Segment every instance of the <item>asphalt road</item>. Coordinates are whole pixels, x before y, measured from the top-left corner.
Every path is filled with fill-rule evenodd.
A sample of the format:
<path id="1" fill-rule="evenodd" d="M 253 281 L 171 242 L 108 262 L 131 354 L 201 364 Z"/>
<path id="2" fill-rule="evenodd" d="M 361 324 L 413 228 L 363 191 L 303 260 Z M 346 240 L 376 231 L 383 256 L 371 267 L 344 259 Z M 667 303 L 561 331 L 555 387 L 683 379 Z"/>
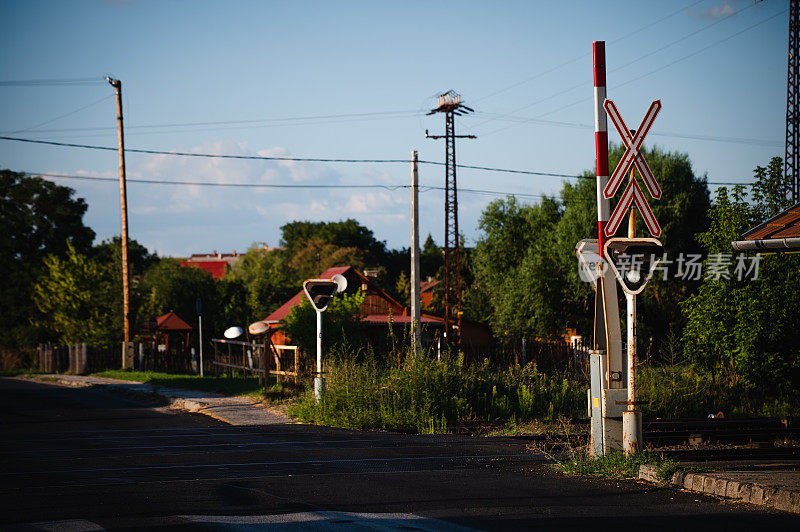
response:
<path id="1" fill-rule="evenodd" d="M 377 432 L 359 432 L 294 424 L 257 427 L 233 427 L 199 414 L 176 413 L 138 399 L 89 388 L 72 388 L 0 378 L 0 479 L 0 527 L 15 529 L 81 530 L 162 528 L 167 529 L 197 528 L 231 530 L 371 530 L 558 529 L 588 530 L 609 528 L 635 530 L 723 527 L 729 530 L 757 530 L 798 524 L 797 517 L 629 480 L 620 482 L 568 477 L 551 470 L 543 457 L 530 452 L 522 439 L 449 436 L 422 436 Z"/>

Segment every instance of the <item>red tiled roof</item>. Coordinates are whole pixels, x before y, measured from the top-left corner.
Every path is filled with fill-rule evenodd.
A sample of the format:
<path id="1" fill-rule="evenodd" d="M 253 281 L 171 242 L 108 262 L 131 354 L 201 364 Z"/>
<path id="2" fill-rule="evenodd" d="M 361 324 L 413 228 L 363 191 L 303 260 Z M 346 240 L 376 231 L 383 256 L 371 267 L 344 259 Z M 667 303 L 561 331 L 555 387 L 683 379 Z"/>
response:
<path id="1" fill-rule="evenodd" d="M 389 315 L 379 314 L 372 314 L 364 317 L 363 321 L 370 323 L 389 323 Z M 444 320 L 441 318 L 430 316 L 422 316 L 420 319 L 421 323 L 430 324 L 436 324 L 443 325 Z M 391 316 L 391 322 L 398 324 L 407 324 L 411 323 L 411 316 L 403 315 L 401 316 Z"/>
<path id="2" fill-rule="evenodd" d="M 201 269 L 210 273 L 214 279 L 219 279 L 224 278 L 227 273 L 229 265 L 225 260 L 210 260 L 208 261 L 182 261 L 180 264 L 185 267 L 193 267 Z"/>
<path id="3" fill-rule="evenodd" d="M 800 237 L 800 203 L 798 203 L 758 226 L 750 230 L 742 236 L 744 240 L 763 240 Z"/>
<path id="4" fill-rule="evenodd" d="M 156 319 L 158 330 L 176 331 L 181 330 L 191 330 L 194 328 L 191 326 L 176 314 L 173 311 L 161 316 Z"/>
<path id="5" fill-rule="evenodd" d="M 433 289 L 436 285 L 438 285 L 440 281 L 436 280 L 432 281 L 424 281 L 420 283 L 420 291 L 422 292 L 426 292 Z"/>

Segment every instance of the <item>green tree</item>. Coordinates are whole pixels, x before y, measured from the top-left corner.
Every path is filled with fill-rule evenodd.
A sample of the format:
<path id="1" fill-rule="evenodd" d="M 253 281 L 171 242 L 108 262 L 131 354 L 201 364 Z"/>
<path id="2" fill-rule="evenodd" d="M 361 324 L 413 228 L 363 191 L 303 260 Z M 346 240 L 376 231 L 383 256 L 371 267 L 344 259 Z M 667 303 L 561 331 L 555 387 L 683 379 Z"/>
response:
<path id="1" fill-rule="evenodd" d="M 596 238 L 596 189 L 594 173 L 586 171 L 578 182 L 564 184 L 558 198 L 545 197 L 538 205 L 522 205 L 512 198 L 492 202 L 483 212 L 478 226 L 483 233 L 476 247 L 472 263 L 477 285 L 469 292 L 475 301 L 489 301 L 493 311 L 492 325 L 497 335 L 522 334 L 556 338 L 571 327 L 584 334 L 591 334 L 594 299 L 592 286 L 579 278 L 574 246 L 584 238 Z M 686 155 L 653 148 L 642 150 L 663 191 L 663 199 L 651 203 L 663 230 L 661 239 L 670 258 L 682 253 L 701 252 L 693 234 L 707 229 L 709 200 L 705 177 L 696 176 Z M 640 330 L 644 337 L 665 337 L 671 325 L 681 318 L 679 303 L 698 286 L 696 282 L 677 280 L 670 274 L 666 281 L 654 279 L 640 298 Z M 609 156 L 611 168 L 615 167 L 625 150 L 620 146 L 612 146 Z M 637 235 L 644 236 L 646 231 L 639 217 L 637 221 Z M 617 235 L 627 237 L 627 223 Z"/>
<path id="2" fill-rule="evenodd" d="M 282 236 L 281 243 L 292 256 L 296 253 L 311 239 L 319 239 L 338 248 L 355 248 L 361 250 L 370 260 L 382 259 L 386 253 L 385 243 L 375 239 L 373 232 L 353 219 L 348 219 L 343 221 L 333 222 L 320 222 L 296 221 L 286 224 L 281 227 Z"/>
<path id="3" fill-rule="evenodd" d="M 284 303 L 297 292 L 301 285 L 295 279 L 293 273 L 288 265 L 288 253 L 280 250 L 265 250 L 262 246 L 254 244 L 240 259 L 233 267 L 226 279 L 241 283 L 246 293 L 247 322 L 251 323 L 265 318 Z"/>
<path id="4" fill-rule="evenodd" d="M 494 309 L 490 321 L 496 336 L 528 334 L 544 337 L 557 335 L 563 331 L 563 319 L 558 302 L 563 288 L 558 277 L 562 274 L 553 258 L 555 227 L 562 214 L 558 203 L 554 198 L 544 198 L 538 205 L 519 205 L 513 196 L 491 202 L 484 211 L 479 221 L 479 227 L 484 234 L 475 247 L 473 267 L 476 281 Z"/>
<path id="5" fill-rule="evenodd" d="M 198 268 L 182 267 L 176 259 L 163 259 L 146 271 L 139 284 L 140 302 L 137 314 L 137 325 L 140 326 L 149 320 L 172 311 L 193 326 L 197 324 L 196 299 L 200 298 L 202 302 L 204 332 L 219 335 L 229 324 L 224 323 L 217 283 L 209 273 Z"/>
<path id="6" fill-rule="evenodd" d="M 92 345 L 110 347 L 122 340 L 122 319 L 121 312 L 115 312 L 116 302 L 113 294 L 118 292 L 115 273 L 113 267 L 78 253 L 72 245 L 67 243 L 67 257 L 62 258 L 54 254 L 44 259 L 44 273 L 35 284 L 33 290 L 35 304 L 46 318 L 41 325 L 52 329 L 58 335 L 57 340 L 69 343 L 85 342 Z"/>
<path id="7" fill-rule="evenodd" d="M 285 257 L 291 268 L 293 285 L 298 286 L 304 280 L 314 276 L 332 266 L 351 265 L 360 269 L 367 268 L 379 270 L 378 284 L 390 293 L 395 295 L 395 282 L 401 271 L 409 271 L 410 252 L 408 248 L 398 250 L 388 250 L 384 241 L 377 240 L 371 230 L 352 219 L 335 222 L 322 222 L 294 221 L 281 227 L 282 234 L 281 245 L 285 247 Z"/>
<path id="8" fill-rule="evenodd" d="M 440 271 L 443 264 L 443 251 L 435 242 L 429 233 L 420 252 L 420 266 L 422 278 L 430 276 L 437 279 L 441 279 Z"/>
<path id="9" fill-rule="evenodd" d="M 707 275 L 710 262 L 732 257 L 734 265 L 728 275 L 705 278 L 697 293 L 688 299 L 683 306 L 686 324 L 683 336 L 686 354 L 695 363 L 754 389 L 780 391 L 796 390 L 800 382 L 800 301 L 800 257 L 793 254 L 732 254 L 731 244 L 742 233 L 773 216 L 789 205 L 783 193 L 785 184 L 781 158 L 775 156 L 767 167 L 755 168 L 750 202 L 743 186 L 736 186 L 730 192 L 724 187 L 718 188 L 709 229 L 698 236 L 698 240 L 709 255 L 704 265 Z M 735 268 L 740 262 L 747 269 L 758 263 L 758 280 L 752 280 L 753 274 L 739 276 Z"/>
<path id="10" fill-rule="evenodd" d="M 293 270 L 296 282 L 301 282 L 306 279 L 317 277 L 331 267 L 342 266 L 352 266 L 363 271 L 366 264 L 365 253 L 360 249 L 354 246 L 342 247 L 328 242 L 318 237 L 314 237 L 305 241 L 297 248 L 288 264 Z"/>
<path id="11" fill-rule="evenodd" d="M 411 283 L 409 278 L 403 270 L 398 277 L 395 286 L 395 292 L 398 296 L 398 302 L 407 307 L 411 307 Z"/>
<path id="12" fill-rule="evenodd" d="M 0 263 L 0 320 L 0 346 L 8 347 L 29 346 L 48 338 L 49 326 L 36 327 L 35 323 L 44 324 L 44 320 L 33 300 L 33 287 L 38 276 L 45 270 L 44 259 L 52 254 L 62 258 L 67 256 L 69 240 L 76 253 L 88 253 L 96 234 L 82 222 L 87 206 L 83 199 L 73 197 L 74 190 L 37 177 L 32 177 L 8 170 L 0 170 L 0 253 L 4 259 Z"/>

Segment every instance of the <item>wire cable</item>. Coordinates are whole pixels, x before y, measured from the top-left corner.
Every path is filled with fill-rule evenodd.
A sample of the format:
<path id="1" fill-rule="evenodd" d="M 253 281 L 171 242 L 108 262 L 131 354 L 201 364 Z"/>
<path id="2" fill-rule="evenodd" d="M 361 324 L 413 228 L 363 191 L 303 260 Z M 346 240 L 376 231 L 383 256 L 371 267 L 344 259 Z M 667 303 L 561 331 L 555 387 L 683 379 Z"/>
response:
<path id="1" fill-rule="evenodd" d="M 538 73 L 523 80 L 496 91 L 487 95 L 474 100 L 475 103 L 492 97 L 544 76 L 563 67 L 585 58 L 591 53 L 585 53 L 542 72 Z M 678 14 L 691 8 L 706 0 L 698 0 L 687 6 L 679 9 L 649 24 L 643 26 L 623 36 L 608 42 L 610 44 L 617 43 L 660 23 Z"/>
<path id="2" fill-rule="evenodd" d="M 412 185 L 369 184 L 365 185 L 355 184 L 287 184 L 265 183 L 228 183 L 197 181 L 153 179 L 146 179 L 127 177 L 126 182 L 132 183 L 156 185 L 189 186 L 247 188 L 294 189 L 381 189 L 391 191 L 412 188 Z M 118 182 L 118 178 L 114 177 L 90 176 L 55 173 L 31 172 L 22 172 L 29 176 L 109 182 Z M 546 195 L 538 194 L 466 188 L 459 188 L 459 192 L 489 195 L 512 195 L 522 197 L 542 197 Z M 436 186 L 420 186 L 420 191 L 424 192 L 433 190 L 444 191 L 446 187 Z"/>
<path id="3" fill-rule="evenodd" d="M 254 156 L 177 152 L 126 148 L 125 152 L 132 152 L 162 155 L 251 160 L 270 160 L 308 162 L 357 163 L 399 163 L 408 164 L 414 162 L 410 159 L 354 159 L 332 158 L 308 158 L 286 157 Z M 595 179 L 593 175 L 556 173 L 526 170 L 510 169 L 473 165 L 456 164 L 458 168 L 505 173 L 576 179 Z M 111 151 L 118 151 L 118 148 L 47 141 L 0 136 L 0 140 L 20 141 L 29 143 Z M 289 185 L 280 185 L 280 188 L 328 188 L 331 186 Z M 446 166 L 444 162 L 437 161 L 417 160 L 418 164 L 425 164 L 439 166 Z M 167 181 L 159 184 L 182 184 L 201 185 L 207 182 L 189 182 L 179 183 L 172 181 Z M 40 174 L 35 175 L 51 175 L 55 177 L 72 177 L 90 179 L 85 176 L 72 176 L 64 174 Z M 352 185 L 352 187 L 365 188 L 376 186 L 384 187 L 384 185 Z M 732 182 L 708 182 L 708 184 L 744 184 Z M 411 185 L 390 185 L 400 188 L 405 188 Z M 227 184 L 218 184 L 217 186 L 234 186 Z M 252 186 L 247 184 L 235 185 L 238 186 Z M 278 185 L 268 185 L 277 187 Z M 261 186 L 269 186 L 265 184 Z"/>
<path id="4" fill-rule="evenodd" d="M 25 80 L 0 80 L 0 86 L 13 87 L 48 86 L 87 85 L 98 85 L 106 83 L 105 77 L 88 77 L 86 78 L 73 78 L 51 79 Z"/>
<path id="5" fill-rule="evenodd" d="M 281 118 L 241 120 L 197 122 L 137 125 L 126 125 L 126 135 L 129 130 L 146 129 L 160 129 L 185 128 L 180 132 L 191 131 L 212 131 L 230 129 L 238 129 L 292 125 L 292 122 L 299 122 L 303 125 L 310 124 L 317 124 L 404 117 L 412 117 L 424 114 L 417 111 L 389 111 L 385 112 L 359 113 Z M 117 129 L 112 126 L 100 126 L 96 127 L 68 128 L 41 130 L 35 131 L 35 133 L 56 133 L 75 132 L 108 131 Z M 204 126 L 215 126 L 218 125 L 236 125 L 240 127 L 224 128 L 209 128 Z M 17 133 L 17 131 L 2 131 L 0 134 L 10 134 Z M 204 128 L 199 130 L 193 129 L 199 126 Z M 147 132 L 151 134 L 155 132 Z"/>
<path id="6" fill-rule="evenodd" d="M 113 93 L 93 102 L 67 113 L 61 115 L 54 118 L 30 127 L 24 129 L 7 132 L 2 133 L 16 134 L 26 132 L 40 133 L 44 131 L 32 131 L 42 126 L 72 115 L 96 105 L 115 96 Z"/>
<path id="7" fill-rule="evenodd" d="M 708 135 L 695 135 L 654 130 L 649 133 L 649 136 L 662 137 L 668 137 L 715 142 L 720 142 L 763 146 L 768 147 L 783 147 L 785 142 L 778 140 L 773 140 L 752 138 L 732 137 Z M 527 123 L 574 128 L 576 129 L 593 130 L 594 126 L 590 124 L 559 121 L 541 119 L 534 117 L 527 117 L 507 116 L 497 115 L 497 120 L 506 121 L 517 122 L 522 124 Z M 491 115 L 491 113 L 479 112 L 483 114 Z"/>
<path id="8" fill-rule="evenodd" d="M 615 88 L 623 86 L 658 72 L 681 61 L 689 58 L 772 19 L 788 11 L 787 9 L 771 17 L 713 43 L 645 74 L 613 86 Z M 736 15 L 738 13 L 732 13 L 709 24 L 655 51 L 647 53 L 610 71 L 616 72 L 638 61 L 674 44 L 687 37 L 692 36 Z M 477 124 L 473 127 L 481 126 L 491 121 L 529 108 L 561 95 L 568 93 L 585 86 L 583 82 L 545 97 L 525 106 L 521 107 L 492 119 Z M 565 109 L 592 99 L 592 97 L 586 97 L 538 116 L 540 118 L 553 114 Z M 516 126 L 510 125 L 481 134 L 482 136 L 491 135 Z M 749 6 L 738 12 L 743 11 L 753 6 Z"/>

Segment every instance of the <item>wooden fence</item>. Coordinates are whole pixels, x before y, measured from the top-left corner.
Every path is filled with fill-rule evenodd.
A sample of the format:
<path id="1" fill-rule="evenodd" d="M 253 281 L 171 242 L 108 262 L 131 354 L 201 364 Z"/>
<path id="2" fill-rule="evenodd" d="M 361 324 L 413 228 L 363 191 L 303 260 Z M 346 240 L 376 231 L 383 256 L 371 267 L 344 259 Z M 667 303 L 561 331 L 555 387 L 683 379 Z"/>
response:
<path id="1" fill-rule="evenodd" d="M 278 382 L 282 382 L 284 377 L 291 377 L 295 385 L 299 383 L 300 372 L 300 353 L 297 346 L 281 345 L 273 344 L 269 341 L 261 343 L 222 339 L 213 339 L 214 355 L 212 362 L 217 374 L 223 371 L 238 371 L 245 375 L 250 372 L 259 375 L 260 381 L 264 382 L 264 374 L 276 375 Z"/>
<path id="2" fill-rule="evenodd" d="M 48 373 L 61 373 L 84 374 L 122 368 L 122 347 L 110 348 L 90 346 L 84 343 L 80 344 L 63 345 L 43 344 L 37 348 L 38 369 Z M 156 348 L 149 348 L 146 344 L 136 343 L 134 349 L 134 369 L 141 371 L 153 371 L 182 374 L 199 373 L 197 356 L 189 350 L 172 350 L 160 351 Z M 210 362 L 205 362 L 206 369 L 212 368 Z"/>
<path id="3" fill-rule="evenodd" d="M 468 344 L 462 345 L 461 350 L 464 354 L 466 363 L 480 363 L 487 358 L 492 366 L 505 367 L 516 364 L 525 365 L 532 362 L 540 369 L 546 371 L 557 371 L 572 370 L 584 372 L 588 375 L 589 351 L 590 347 L 579 342 L 568 343 L 560 340 L 548 341 L 521 338 L 490 344 L 472 345 Z"/>

